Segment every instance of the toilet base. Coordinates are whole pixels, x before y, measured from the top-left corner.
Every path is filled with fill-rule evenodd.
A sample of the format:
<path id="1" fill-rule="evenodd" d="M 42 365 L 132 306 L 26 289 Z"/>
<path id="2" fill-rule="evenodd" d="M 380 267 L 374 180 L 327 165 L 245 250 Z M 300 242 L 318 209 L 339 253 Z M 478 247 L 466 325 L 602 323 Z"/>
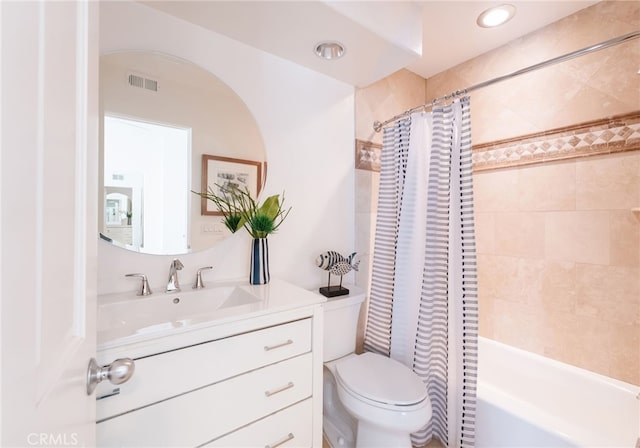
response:
<path id="1" fill-rule="evenodd" d="M 323 376 L 323 433 L 331 448 L 355 448 L 355 444 L 357 421 L 346 410 L 340 401 L 338 395 L 334 377 L 328 365 L 325 365 Z"/>
<path id="2" fill-rule="evenodd" d="M 323 420 L 323 435 L 331 448 L 355 448 L 355 435 L 351 429 L 344 422 L 338 421 L 335 422 L 325 417 Z"/>
<path id="3" fill-rule="evenodd" d="M 356 448 L 387 448 L 391 447 L 398 448 L 412 448 L 411 440 L 409 434 L 405 432 L 395 432 L 391 431 L 387 428 L 381 428 L 366 421 L 360 420 L 358 424 L 356 444 Z"/>

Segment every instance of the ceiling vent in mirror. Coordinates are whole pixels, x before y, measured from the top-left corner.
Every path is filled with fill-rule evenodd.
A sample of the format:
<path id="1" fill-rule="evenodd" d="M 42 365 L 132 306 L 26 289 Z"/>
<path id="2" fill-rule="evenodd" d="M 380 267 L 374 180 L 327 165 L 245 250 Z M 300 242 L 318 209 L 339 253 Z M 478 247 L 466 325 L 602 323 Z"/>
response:
<path id="1" fill-rule="evenodd" d="M 134 74 L 129 74 L 128 78 L 128 82 L 130 86 L 134 87 L 141 88 L 154 92 L 158 92 L 158 81 Z"/>

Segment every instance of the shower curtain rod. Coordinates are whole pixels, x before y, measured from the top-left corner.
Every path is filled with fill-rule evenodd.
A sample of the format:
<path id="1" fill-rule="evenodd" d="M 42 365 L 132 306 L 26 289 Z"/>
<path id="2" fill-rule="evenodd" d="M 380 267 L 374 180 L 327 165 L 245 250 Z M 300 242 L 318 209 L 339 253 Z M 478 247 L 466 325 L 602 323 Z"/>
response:
<path id="1" fill-rule="evenodd" d="M 458 97 L 479 89 L 546 67 L 597 51 L 635 39 L 640 37 L 640 30 L 614 38 L 541 62 L 513 72 L 505 75 L 500 76 L 454 92 L 426 103 L 420 106 L 410 109 L 383 122 L 375 121 L 373 127 L 375 132 L 380 132 L 384 126 L 418 111 L 426 109 L 435 105 Z"/>

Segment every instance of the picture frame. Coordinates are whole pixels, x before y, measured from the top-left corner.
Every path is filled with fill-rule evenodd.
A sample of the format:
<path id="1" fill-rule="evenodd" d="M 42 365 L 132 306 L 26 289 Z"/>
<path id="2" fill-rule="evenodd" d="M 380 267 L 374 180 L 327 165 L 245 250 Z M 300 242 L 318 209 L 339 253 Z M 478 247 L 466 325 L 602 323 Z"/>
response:
<path id="1" fill-rule="evenodd" d="M 202 154 L 202 191 L 207 192 L 211 188 L 218 194 L 220 190 L 219 186 L 223 186 L 243 189 L 247 188 L 250 194 L 253 198 L 257 198 L 261 188 L 262 180 L 262 163 L 257 161 Z M 218 210 L 216 206 L 212 201 L 202 198 L 201 201 L 201 215 L 221 216 L 222 212 Z"/>

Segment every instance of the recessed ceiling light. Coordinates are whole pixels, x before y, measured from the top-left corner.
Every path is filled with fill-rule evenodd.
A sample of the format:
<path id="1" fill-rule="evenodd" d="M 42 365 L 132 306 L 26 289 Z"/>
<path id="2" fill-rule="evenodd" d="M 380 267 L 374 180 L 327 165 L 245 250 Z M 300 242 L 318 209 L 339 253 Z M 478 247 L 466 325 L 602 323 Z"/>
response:
<path id="1" fill-rule="evenodd" d="M 325 41 L 327 42 L 322 42 L 316 45 L 315 50 L 315 54 L 325 59 L 330 60 L 337 59 L 343 56 L 345 52 L 344 46 L 338 42 L 332 41 Z"/>
<path id="2" fill-rule="evenodd" d="M 503 24 L 510 20 L 515 14 L 516 10 L 515 6 L 508 4 L 498 6 L 487 9 L 478 16 L 477 23 L 480 27 L 487 28 L 495 27 Z"/>

